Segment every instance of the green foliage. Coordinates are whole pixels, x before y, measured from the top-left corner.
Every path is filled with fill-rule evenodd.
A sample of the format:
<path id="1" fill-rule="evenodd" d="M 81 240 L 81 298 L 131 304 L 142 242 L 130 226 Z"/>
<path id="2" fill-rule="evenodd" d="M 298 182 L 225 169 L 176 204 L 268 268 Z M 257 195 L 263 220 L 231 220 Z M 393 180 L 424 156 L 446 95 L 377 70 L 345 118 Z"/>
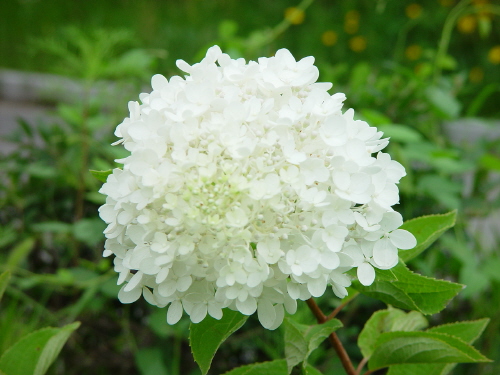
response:
<path id="1" fill-rule="evenodd" d="M 113 171 L 110 169 L 111 170 L 103 171 L 90 170 L 91 174 L 100 181 L 104 183 L 106 182 L 107 178 Z"/>
<path id="2" fill-rule="evenodd" d="M 396 331 L 413 331 L 428 327 L 428 323 L 421 313 L 414 311 L 406 313 L 398 309 L 390 308 L 386 310 L 380 310 L 374 313 L 366 323 L 358 338 L 358 345 L 364 357 L 369 358 L 372 356 L 373 352 L 377 346 L 377 342 L 382 333 Z"/>
<path id="3" fill-rule="evenodd" d="M 9 271 L 7 271 L 0 274 L 0 302 L 9 282 L 11 275 Z"/>
<path id="4" fill-rule="evenodd" d="M 70 335 L 74 331 L 81 325 L 78 321 L 60 328 L 44 328 L 34 332 L 24 337 L 8 350 L 1 355 L 0 360 L 0 370 L 7 375 L 43 375 L 48 369 L 58 355 Z"/>
<path id="5" fill-rule="evenodd" d="M 191 324 L 189 340 L 194 359 L 198 363 L 203 375 L 207 374 L 214 356 L 219 347 L 229 336 L 240 328 L 244 324 L 248 317 L 237 312 L 226 309 L 222 318 L 217 320 L 208 316 L 201 322 L 197 324 Z"/>
<path id="6" fill-rule="evenodd" d="M 259 363 L 250 365 L 242 366 L 230 371 L 225 373 L 224 375 L 288 375 L 287 364 L 286 360 L 277 360 L 269 362 Z"/>
<path id="7" fill-rule="evenodd" d="M 391 281 L 375 281 L 371 286 L 364 286 L 357 282 L 354 284 L 354 288 L 365 295 L 378 299 L 388 304 L 405 309 L 418 311 L 424 314 L 434 314 L 439 312 L 444 309 L 451 299 L 457 295 L 459 291 L 463 289 L 463 285 L 458 284 L 443 280 L 439 280 L 419 275 L 409 270 L 404 263 L 400 263 L 396 266 L 392 270 L 397 280 Z"/>
<path id="8" fill-rule="evenodd" d="M 163 359 L 163 354 L 160 348 L 154 347 L 156 348 L 143 348 L 138 350 L 135 354 L 135 360 L 139 369 L 141 375 L 168 375 L 169 373 Z"/>
<path id="9" fill-rule="evenodd" d="M 333 332 L 343 326 L 342 324 L 338 319 L 333 319 L 319 325 L 307 326 L 296 322 L 290 318 L 285 318 L 285 332 L 284 336 L 285 346 L 285 354 L 287 361 L 288 370 L 290 373 L 291 369 L 302 362 L 304 369 L 307 364 L 307 359 L 312 352 L 314 350 Z"/>
<path id="10" fill-rule="evenodd" d="M 425 250 L 447 230 L 453 227 L 455 224 L 457 212 L 456 211 L 452 211 L 446 214 L 436 215 L 429 215 L 416 218 L 406 221 L 401 228 L 409 231 L 417 238 L 417 245 L 413 249 L 402 251 L 399 253 L 401 259 L 406 262 L 417 256 Z"/>
<path id="11" fill-rule="evenodd" d="M 422 332 L 387 332 L 381 334 L 377 341 L 375 349 L 368 363 L 369 370 L 374 370 L 398 364 L 431 363 L 471 363 L 486 362 L 490 361 L 471 346 L 456 337 L 444 333 Z"/>

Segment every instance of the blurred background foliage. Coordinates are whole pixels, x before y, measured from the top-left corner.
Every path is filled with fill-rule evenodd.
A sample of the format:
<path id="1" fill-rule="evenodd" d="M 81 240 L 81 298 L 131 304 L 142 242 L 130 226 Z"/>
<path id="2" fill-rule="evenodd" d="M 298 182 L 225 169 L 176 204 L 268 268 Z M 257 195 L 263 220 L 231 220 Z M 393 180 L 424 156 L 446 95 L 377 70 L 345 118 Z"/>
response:
<path id="1" fill-rule="evenodd" d="M 188 321 L 184 319 L 174 327 L 166 325 L 165 312 L 142 302 L 122 306 L 117 300 L 116 278 L 109 259 L 101 259 L 104 226 L 96 212 L 104 197 L 97 193 L 100 183 L 88 173 L 89 169 L 104 170 L 115 167 L 114 160 L 125 155 L 120 147 L 112 147 L 114 127 L 127 115 L 126 101 L 138 99 L 138 92 L 147 90 L 150 77 L 157 72 L 168 76 L 179 74 L 174 61 L 180 58 L 192 63 L 200 61 L 208 47 L 216 43 L 233 57 L 252 59 L 273 54 L 278 48 L 289 48 L 296 58 L 314 55 L 321 73 L 320 80 L 333 82 L 332 92 L 346 92 L 346 108 L 354 107 L 358 117 L 383 130 L 392 139 L 388 150 L 409 172 L 400 185 L 401 203 L 397 208 L 407 218 L 459 209 L 459 223 L 433 247 L 409 265 L 419 272 L 464 283 L 467 287 L 444 312 L 430 318 L 433 324 L 490 317 L 492 321 L 477 346 L 488 358 L 500 360 L 500 255 L 500 51 L 500 2 L 491 0 L 430 0 L 414 1 L 360 0 L 347 1 L 319 0 L 256 0 L 82 1 L 2 0 L 0 7 L 0 69 L 56 74 L 74 78 L 80 88 L 75 94 L 45 103 L 52 106 L 50 119 L 31 124 L 20 119 L 18 129 L 7 138 L 15 150 L 0 156 L 0 272 L 10 270 L 13 276 L 0 306 L 0 355 L 23 335 L 46 325 L 60 326 L 78 320 L 82 322 L 49 374 L 83 374 L 135 373 L 143 375 L 199 374 L 187 344 Z M 279 358 L 284 354 L 281 336 L 263 329 L 252 319 L 226 342 L 214 359 L 213 374 L 221 373 L 241 364 Z M 366 297 L 359 297 L 339 316 L 347 328 L 338 333 L 357 360 L 356 337 L 365 321 L 382 304 Z M 331 348 L 325 346 L 315 351 L 311 360 L 324 374 L 342 374 L 342 369 Z M 499 374 L 499 363 L 476 366 L 460 365 L 453 374 Z M 303 305 L 297 313 L 297 320 L 310 324 L 315 320 Z M 325 309 L 339 306 L 332 292 L 320 301 Z"/>

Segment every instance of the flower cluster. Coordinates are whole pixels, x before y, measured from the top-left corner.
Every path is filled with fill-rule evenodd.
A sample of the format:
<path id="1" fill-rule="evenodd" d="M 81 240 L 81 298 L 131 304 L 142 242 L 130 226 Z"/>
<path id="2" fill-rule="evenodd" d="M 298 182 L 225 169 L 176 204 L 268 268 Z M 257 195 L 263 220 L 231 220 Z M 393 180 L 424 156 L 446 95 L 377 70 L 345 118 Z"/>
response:
<path id="1" fill-rule="evenodd" d="M 130 115 L 117 128 L 115 133 L 131 155 L 121 160 L 124 169 L 115 169 L 99 192 L 108 196 L 99 215 L 107 224 L 104 256 L 114 255 L 114 268 L 119 274 L 118 283 L 123 284 L 118 297 L 124 303 L 132 303 L 142 295 L 150 304 L 168 308 L 167 320 L 171 325 L 177 322 L 185 311 L 196 324 L 209 315 L 220 320 L 226 307 L 248 315 L 256 313 L 263 327 L 274 329 L 281 324 L 285 310 L 294 314 L 298 301 L 323 295 L 329 284 L 338 297 L 344 297 L 352 279 L 345 272 L 355 267 L 361 284 L 370 285 L 375 279 L 374 268 L 389 269 L 398 263 L 398 249 L 409 249 L 415 245 L 415 239 L 409 232 L 399 229 L 403 218 L 390 207 L 399 201 L 397 183 L 405 174 L 404 168 L 381 151 L 389 143 L 377 129 L 353 117 L 353 111 L 340 112 L 345 94 L 329 95 L 330 83 L 316 83 L 318 71 L 311 56 L 297 62 L 288 50 L 280 49 L 274 57 L 247 62 L 243 59 L 233 60 L 214 45 L 202 61 L 191 66 L 179 59 L 177 66 L 186 73 L 185 77 L 174 76 L 169 80 L 158 74 L 152 78 L 152 93 L 139 96 L 142 103 L 129 102 Z"/>

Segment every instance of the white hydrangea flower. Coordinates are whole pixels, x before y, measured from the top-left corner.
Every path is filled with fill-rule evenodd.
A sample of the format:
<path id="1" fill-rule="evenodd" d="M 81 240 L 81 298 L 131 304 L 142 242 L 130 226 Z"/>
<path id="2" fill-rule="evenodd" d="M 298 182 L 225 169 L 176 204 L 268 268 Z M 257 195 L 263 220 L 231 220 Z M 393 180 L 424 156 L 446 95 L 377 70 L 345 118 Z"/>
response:
<path id="1" fill-rule="evenodd" d="M 403 219 L 391 208 L 399 200 L 397 184 L 405 174 L 404 168 L 381 151 L 388 143 L 381 132 L 362 121 L 354 120 L 354 111 L 341 112 L 345 94 L 328 94 L 331 84 L 315 82 L 319 75 L 312 56 L 297 62 L 288 50 L 280 49 L 274 57 L 247 62 L 242 59 L 233 60 L 214 45 L 199 64 L 189 65 L 180 59 L 176 65 L 187 74 L 183 77 L 174 76 L 169 80 L 158 74 L 152 78 L 152 93 L 140 95 L 141 103 L 129 102 L 130 116 L 118 126 L 115 133 L 130 155 L 120 161 L 124 169 L 115 169 L 99 192 L 108 196 L 99 214 L 107 224 L 104 256 L 114 255 L 115 270 L 119 275 L 118 283 L 123 284 L 118 297 L 124 303 L 131 303 L 143 296 L 151 304 L 168 308 L 167 321 L 173 325 L 186 313 L 196 324 L 208 315 L 220 320 L 226 307 L 248 315 L 256 313 L 264 328 L 275 329 L 282 323 L 284 312 L 295 313 L 298 301 L 322 295 L 328 284 L 341 299 L 352 280 L 344 273 L 355 267 L 361 284 L 371 285 L 375 277 L 374 268 L 387 269 L 396 265 L 398 249 L 411 249 L 417 242 L 409 232 L 399 229 Z"/>

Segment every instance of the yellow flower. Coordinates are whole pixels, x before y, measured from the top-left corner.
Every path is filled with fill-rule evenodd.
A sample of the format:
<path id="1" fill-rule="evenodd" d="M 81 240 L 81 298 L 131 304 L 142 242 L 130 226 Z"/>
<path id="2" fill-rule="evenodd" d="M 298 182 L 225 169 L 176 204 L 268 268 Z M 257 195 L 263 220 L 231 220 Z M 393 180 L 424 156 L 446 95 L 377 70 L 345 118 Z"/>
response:
<path id="1" fill-rule="evenodd" d="M 475 31 L 477 24 L 477 20 L 475 16 L 471 15 L 467 15 L 462 17 L 457 21 L 457 27 L 460 32 L 464 34 L 469 34 Z"/>
<path id="2" fill-rule="evenodd" d="M 336 44 L 338 39 L 338 36 L 336 32 L 332 30 L 327 30 L 322 34 L 321 39 L 322 43 L 326 46 L 332 46 Z"/>
<path id="3" fill-rule="evenodd" d="M 439 0 L 440 5 L 444 7 L 449 7 L 453 5 L 454 5 L 455 0 L 454 2 L 454 0 Z"/>
<path id="4" fill-rule="evenodd" d="M 422 48 L 418 45 L 411 45 L 407 47 L 405 51 L 405 55 L 407 59 L 413 61 L 417 60 L 421 57 L 422 53 Z"/>
<path id="5" fill-rule="evenodd" d="M 346 13 L 345 17 L 344 28 L 345 32 L 349 34 L 353 34 L 357 32 L 359 29 L 359 22 L 360 16 L 359 12 L 355 10 L 351 10 Z"/>
<path id="6" fill-rule="evenodd" d="M 495 45 L 497 46 L 492 47 L 489 52 L 488 55 L 488 59 L 491 63 L 496 65 L 500 64 L 500 45 Z"/>
<path id="7" fill-rule="evenodd" d="M 303 23 L 305 16 L 305 12 L 301 9 L 294 7 L 290 7 L 285 10 L 284 15 L 285 19 L 289 21 L 292 24 L 297 25 Z"/>
<path id="8" fill-rule="evenodd" d="M 482 81 L 484 77 L 484 72 L 482 68 L 478 66 L 475 66 L 470 70 L 468 78 L 471 83 L 478 83 Z"/>
<path id="9" fill-rule="evenodd" d="M 415 19 L 421 16 L 422 12 L 422 6 L 416 3 L 412 3 L 406 7 L 405 12 L 408 18 L 413 19 Z"/>
<path id="10" fill-rule="evenodd" d="M 361 36 L 355 36 L 349 40 L 349 46 L 352 51 L 357 52 L 361 52 L 365 50 L 367 46 L 367 41 L 365 37 Z"/>

